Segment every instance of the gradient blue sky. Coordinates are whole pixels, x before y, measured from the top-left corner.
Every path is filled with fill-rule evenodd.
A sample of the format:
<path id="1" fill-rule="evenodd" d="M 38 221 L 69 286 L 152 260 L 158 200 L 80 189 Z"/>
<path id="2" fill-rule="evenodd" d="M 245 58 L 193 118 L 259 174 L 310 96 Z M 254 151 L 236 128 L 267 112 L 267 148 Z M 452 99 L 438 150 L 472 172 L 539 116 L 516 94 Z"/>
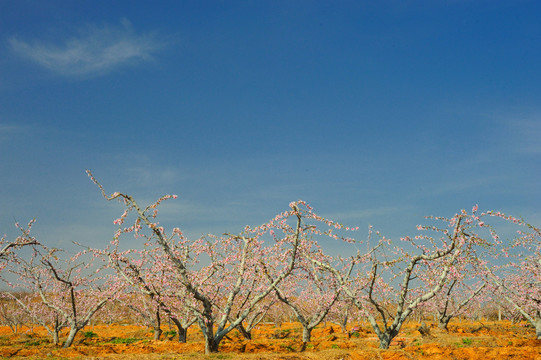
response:
<path id="1" fill-rule="evenodd" d="M 180 197 L 164 206 L 162 222 L 181 226 L 191 237 L 204 233 L 239 232 L 245 224 L 258 225 L 287 208 L 289 202 L 302 197 L 321 214 L 362 229 L 356 236 L 363 238 L 369 223 L 391 237 L 412 233 L 425 215 L 451 216 L 462 208 L 496 209 L 541 225 L 541 3 L 537 1 L 119 1 L 18 1 L 0 1 L 0 232 L 15 236 L 14 219 L 24 223 L 36 216 L 35 234 L 50 245 L 66 247 L 74 240 L 98 246 L 107 244 L 115 228 L 112 222 L 123 211 L 119 205 L 106 202 L 84 172 L 89 167 L 108 190 L 133 194 L 142 204 L 170 192 Z"/>

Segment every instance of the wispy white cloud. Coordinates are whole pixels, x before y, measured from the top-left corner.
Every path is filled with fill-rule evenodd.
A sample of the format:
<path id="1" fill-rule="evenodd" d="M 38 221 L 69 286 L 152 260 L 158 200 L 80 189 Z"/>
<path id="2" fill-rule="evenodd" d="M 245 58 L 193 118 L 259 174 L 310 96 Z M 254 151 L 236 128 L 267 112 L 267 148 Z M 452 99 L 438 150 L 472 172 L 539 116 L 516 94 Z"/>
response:
<path id="1" fill-rule="evenodd" d="M 519 155 L 537 155 L 541 154 L 541 117 L 541 112 L 539 107 L 517 107 L 508 109 L 496 109 L 486 114 L 489 118 L 496 121 L 496 125 L 499 127 L 498 137 L 494 142 L 498 144 L 498 150 Z"/>
<path id="2" fill-rule="evenodd" d="M 344 221 L 355 221 L 359 220 L 372 219 L 376 217 L 383 217 L 401 213 L 407 211 L 411 211 L 411 207 L 372 207 L 365 210 L 354 210 L 350 211 L 336 212 L 325 214 L 328 218 L 335 220 Z"/>
<path id="3" fill-rule="evenodd" d="M 161 186 L 174 184 L 178 181 L 182 179 L 182 172 L 177 168 L 169 166 L 154 166 L 147 164 L 128 167 L 124 169 L 124 172 L 131 182 L 141 187 Z"/>
<path id="4" fill-rule="evenodd" d="M 21 125 L 11 124 L 5 123 L 7 124 L 0 124 L 0 143 L 4 142 L 7 138 L 8 139 L 16 134 L 18 134 L 28 130 L 27 126 Z"/>
<path id="5" fill-rule="evenodd" d="M 446 195 L 456 194 L 468 192 L 488 186 L 492 183 L 499 181 L 501 181 L 501 177 L 493 176 L 482 176 L 478 175 L 475 177 L 460 179 L 452 178 L 447 180 L 436 182 L 423 188 L 422 195 L 423 198 L 434 198 Z"/>
<path id="6" fill-rule="evenodd" d="M 0 124 L 0 135 L 13 133 L 15 132 L 22 131 L 24 128 L 24 126 L 13 124 Z"/>
<path id="7" fill-rule="evenodd" d="M 537 115 L 526 119 L 513 122 L 512 126 L 515 130 L 517 135 L 517 141 L 518 146 L 516 146 L 515 151 L 522 154 L 538 155 L 541 154 L 541 115 Z"/>
<path id="8" fill-rule="evenodd" d="M 124 19 L 119 26 L 108 26 L 98 27 L 92 24 L 79 30 L 77 36 L 71 37 L 62 44 L 52 43 L 46 43 L 39 40 L 28 42 L 15 37 L 7 39 L 13 52 L 34 62 L 58 74 L 66 76 L 95 76 L 107 73 L 120 66 L 131 62 L 151 59 L 153 53 L 163 47 L 166 42 L 159 38 L 156 33 L 137 34 L 129 21 Z"/>

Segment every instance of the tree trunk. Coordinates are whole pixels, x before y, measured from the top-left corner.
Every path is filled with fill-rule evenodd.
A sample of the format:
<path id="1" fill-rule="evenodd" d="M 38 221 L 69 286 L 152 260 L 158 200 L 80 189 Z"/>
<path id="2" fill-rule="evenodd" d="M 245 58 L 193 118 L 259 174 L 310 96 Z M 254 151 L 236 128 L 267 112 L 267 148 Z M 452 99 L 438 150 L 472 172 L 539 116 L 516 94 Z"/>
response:
<path id="1" fill-rule="evenodd" d="M 252 338 L 251 331 L 247 331 L 245 327 L 241 324 L 238 325 L 237 328 L 242 335 L 246 340 L 252 340 Z"/>
<path id="2" fill-rule="evenodd" d="M 389 333 L 385 332 L 387 333 L 382 334 L 382 335 L 380 338 L 380 343 L 379 348 L 382 349 L 389 349 L 390 343 L 392 339 Z"/>
<path id="3" fill-rule="evenodd" d="M 447 316 L 443 316 L 439 318 L 439 321 L 438 326 L 440 329 L 445 331 L 448 332 L 448 325 L 452 317 L 448 315 Z"/>
<path id="4" fill-rule="evenodd" d="M 340 324 L 341 329 L 342 333 L 346 333 L 348 332 L 347 329 L 348 316 L 346 314 L 346 316 Z"/>
<path id="5" fill-rule="evenodd" d="M 63 346 L 63 348 L 67 348 L 71 346 L 74 340 L 75 336 L 79 330 L 77 327 L 78 326 L 71 326 L 69 334 L 67 339 Z"/>
<path id="6" fill-rule="evenodd" d="M 186 343 L 187 341 L 187 334 L 188 328 L 184 328 L 181 326 L 179 327 L 177 327 L 178 337 L 178 341 L 181 343 Z"/>
<path id="7" fill-rule="evenodd" d="M 61 331 L 63 327 L 60 322 L 58 318 L 58 316 L 56 316 L 55 319 L 55 321 L 53 325 L 53 333 L 52 331 L 53 341 L 54 345 L 60 344 L 59 343 L 59 334 Z"/>
<path id="8" fill-rule="evenodd" d="M 536 336 L 538 340 L 541 340 L 541 318 L 537 319 L 536 318 L 535 326 L 536 332 Z"/>
<path id="9" fill-rule="evenodd" d="M 152 339 L 156 340 L 159 340 L 162 334 L 162 331 L 160 327 L 156 326 L 155 328 L 154 326 L 154 338 Z"/>
<path id="10" fill-rule="evenodd" d="M 219 344 L 224 336 L 219 337 L 215 336 L 214 331 L 214 325 L 212 320 L 208 321 L 202 320 L 204 319 L 199 319 L 199 325 L 204 336 L 205 340 L 205 354 L 217 353 L 218 351 Z"/>
<path id="11" fill-rule="evenodd" d="M 420 328 L 419 326 L 418 330 L 421 334 L 423 337 L 428 336 L 430 336 L 430 327 L 424 322 L 422 322 Z M 441 322 L 440 322 L 438 326 L 441 326 Z M 446 324 L 445 325 L 446 327 Z"/>
<path id="12" fill-rule="evenodd" d="M 169 319 L 174 323 L 177 329 L 178 337 L 178 341 L 181 343 L 186 343 L 187 339 L 187 335 L 188 327 L 184 328 L 181 322 L 176 318 L 170 317 Z"/>
<path id="13" fill-rule="evenodd" d="M 380 344 L 379 348 L 382 349 L 389 349 L 392 339 L 397 336 L 398 333 L 401 326 L 401 324 L 400 324 L 397 329 L 387 328 L 385 332 L 381 333 L 380 332 L 379 338 L 380 340 Z"/>
<path id="14" fill-rule="evenodd" d="M 217 353 L 218 351 L 219 341 L 217 341 L 213 338 L 215 337 L 206 337 L 205 340 L 205 354 Z"/>
<path id="15" fill-rule="evenodd" d="M 156 310 L 155 317 L 156 315 L 156 322 L 153 328 L 154 328 L 154 340 L 159 340 L 162 333 L 161 326 L 161 320 L 160 311 L 160 307 L 158 306 Z"/>
<path id="16" fill-rule="evenodd" d="M 311 338 L 311 334 L 312 328 L 310 328 L 303 326 L 302 340 L 304 344 L 310 342 Z"/>

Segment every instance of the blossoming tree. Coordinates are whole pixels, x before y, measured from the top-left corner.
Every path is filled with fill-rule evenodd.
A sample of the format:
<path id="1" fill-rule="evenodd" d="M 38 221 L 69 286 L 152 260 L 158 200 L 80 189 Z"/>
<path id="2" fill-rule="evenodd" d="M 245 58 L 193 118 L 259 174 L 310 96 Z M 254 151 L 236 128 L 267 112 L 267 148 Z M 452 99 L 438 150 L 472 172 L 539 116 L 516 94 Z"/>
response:
<path id="1" fill-rule="evenodd" d="M 321 262 L 313 259 L 314 263 L 326 268 L 333 273 L 355 305 L 368 319 L 380 342 L 380 348 L 385 349 L 389 348 L 392 339 L 397 336 L 404 322 L 412 312 L 438 294 L 449 280 L 450 274 L 459 260 L 473 244 L 478 244 L 484 241 L 470 232 L 478 225 L 475 215 L 476 206 L 470 215 L 463 211 L 451 218 L 432 217 L 431 219 L 447 223 L 447 227 L 427 226 L 418 226 L 418 230 L 432 233 L 418 235 L 414 238 L 404 237 L 400 246 L 393 245 L 390 239 L 382 237 L 377 244 L 364 254 L 358 256 L 355 275 L 349 280 L 328 263 Z M 422 281 L 420 274 L 431 272 L 437 274 L 430 282 Z"/>
<path id="2" fill-rule="evenodd" d="M 145 237 L 146 241 L 161 249 L 170 268 L 174 270 L 178 282 L 177 286 L 185 289 L 187 295 L 191 297 L 196 305 L 192 309 L 197 315 L 197 320 L 205 338 L 205 353 L 217 352 L 219 344 L 225 335 L 237 327 L 272 290 L 291 273 L 295 265 L 299 244 L 306 230 L 303 226 L 297 203 L 291 203 L 291 209 L 279 215 L 264 225 L 254 228 L 246 227 L 240 235 L 227 235 L 201 240 L 191 243 L 180 238 L 176 228 L 170 235 L 155 221 L 159 204 L 163 201 L 177 196 L 164 196 L 150 206 L 142 208 L 131 195 L 117 193 L 108 196 L 102 187 L 89 172 L 89 176 L 101 188 L 103 196 L 110 200 L 117 199 L 121 200 L 125 206 L 124 214 L 115 222 L 122 225 L 131 211 L 137 216 L 135 222 L 131 227 L 137 237 Z M 244 305 L 236 317 L 233 311 L 239 299 L 238 295 L 244 292 L 249 279 L 257 275 L 261 268 L 260 259 L 268 258 L 282 260 L 274 266 L 280 273 L 271 284 L 262 284 L 250 290 L 249 299 L 243 299 Z M 199 268 L 192 267 L 185 259 L 191 255 L 197 257 L 203 254 L 210 259 L 210 264 Z M 282 234 L 272 245 L 266 246 L 263 238 L 271 229 Z M 144 234 L 143 226 L 151 232 Z M 293 225 L 287 222 L 292 219 Z"/>
<path id="3" fill-rule="evenodd" d="M 64 325 L 69 328 L 69 333 L 63 347 L 68 347 L 72 344 L 76 334 L 87 325 L 94 314 L 99 311 L 116 292 L 115 286 L 104 286 L 99 273 L 100 269 L 95 267 L 94 257 L 82 252 L 70 257 L 65 257 L 61 250 L 48 248 L 36 241 L 30 235 L 29 231 L 24 231 L 23 236 L 27 239 L 22 242 L 30 245 L 32 252 L 27 256 L 20 254 L 12 257 L 5 270 L 18 278 L 16 282 L 7 282 L 15 289 L 22 289 L 33 294 L 37 294 L 43 306 L 47 308 L 40 312 L 33 310 L 29 313 L 35 318 L 40 318 L 39 322 L 47 320 L 53 322 L 49 328 L 52 332 L 54 341 L 58 342 L 58 332 Z M 24 308 L 23 303 L 18 303 Z"/>
<path id="4" fill-rule="evenodd" d="M 0 273 L 7 265 L 7 264 L 14 255 L 14 250 L 27 246 L 34 245 L 40 245 L 36 238 L 30 236 L 30 232 L 32 227 L 35 222 L 35 219 L 32 219 L 28 224 L 26 228 L 23 228 L 18 222 L 14 225 L 20 230 L 21 234 L 16 239 L 12 241 L 8 241 L 6 235 L 3 235 L 0 239 Z"/>
<path id="5" fill-rule="evenodd" d="M 481 221 L 482 225 L 488 228 L 499 245 L 500 250 L 495 254 L 495 258 L 490 266 L 485 265 L 488 280 L 497 290 L 497 294 L 507 302 L 535 328 L 537 339 L 541 340 L 541 229 L 533 226 L 518 218 L 501 213 L 490 211 L 482 214 L 483 217 L 499 218 L 517 227 L 517 235 L 509 241 L 504 241 L 499 238 L 493 226 Z"/>

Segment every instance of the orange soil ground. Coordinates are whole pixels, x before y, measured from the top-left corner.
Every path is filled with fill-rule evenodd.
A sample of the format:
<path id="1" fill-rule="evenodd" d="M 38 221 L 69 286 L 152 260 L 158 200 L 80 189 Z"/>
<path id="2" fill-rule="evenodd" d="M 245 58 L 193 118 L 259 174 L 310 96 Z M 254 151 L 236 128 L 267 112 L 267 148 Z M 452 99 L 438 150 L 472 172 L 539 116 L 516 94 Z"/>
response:
<path id="1" fill-rule="evenodd" d="M 196 327 L 189 328 L 187 344 L 181 344 L 174 340 L 153 341 L 151 333 L 146 328 L 130 325 L 99 325 L 87 327 L 79 333 L 73 346 L 68 349 L 62 349 L 49 343 L 45 330 L 38 327 L 32 329 L 24 328 L 17 334 L 12 334 L 10 328 L 0 326 L 0 359 L 28 357 L 36 359 L 177 359 L 262 359 L 266 360 L 289 359 L 349 359 L 353 360 L 376 359 L 392 360 L 407 359 L 428 359 L 432 360 L 449 359 L 524 359 L 541 360 L 541 341 L 535 339 L 534 330 L 524 324 L 513 324 L 503 321 L 497 322 L 472 323 L 468 322 L 451 322 L 449 334 L 432 327 L 432 336 L 423 338 L 417 330 L 419 324 L 412 322 L 404 326 L 398 338 L 394 340 L 389 350 L 379 350 L 377 338 L 368 325 L 361 325 L 357 334 L 349 338 L 335 325 L 320 326 L 313 331 L 312 342 L 306 345 L 305 351 L 300 352 L 302 346 L 300 325 L 293 323 L 283 324 L 279 330 L 272 324 L 261 325 L 253 331 L 253 340 L 249 341 L 243 340 L 237 331 L 230 333 L 229 338 L 222 341 L 219 354 L 203 355 L 204 346 L 202 336 Z M 85 331 L 93 331 L 97 336 L 88 339 L 83 336 Z M 286 338 L 282 339 L 275 339 L 279 333 Z M 135 342 L 129 344 L 123 343 L 128 339 Z"/>

